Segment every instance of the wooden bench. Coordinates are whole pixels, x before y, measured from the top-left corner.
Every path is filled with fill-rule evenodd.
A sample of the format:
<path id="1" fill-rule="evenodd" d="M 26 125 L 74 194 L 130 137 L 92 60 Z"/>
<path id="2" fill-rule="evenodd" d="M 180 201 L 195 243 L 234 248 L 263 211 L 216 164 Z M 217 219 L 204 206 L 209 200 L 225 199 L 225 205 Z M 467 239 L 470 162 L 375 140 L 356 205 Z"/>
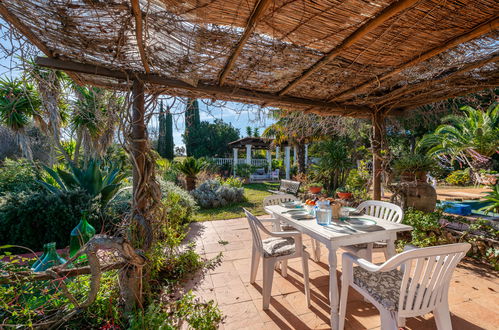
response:
<path id="1" fill-rule="evenodd" d="M 287 180 L 280 180 L 280 185 L 278 190 L 269 190 L 269 192 L 271 192 L 275 194 L 289 194 L 296 195 L 298 194 L 301 183 L 302 182 L 297 181 Z"/>

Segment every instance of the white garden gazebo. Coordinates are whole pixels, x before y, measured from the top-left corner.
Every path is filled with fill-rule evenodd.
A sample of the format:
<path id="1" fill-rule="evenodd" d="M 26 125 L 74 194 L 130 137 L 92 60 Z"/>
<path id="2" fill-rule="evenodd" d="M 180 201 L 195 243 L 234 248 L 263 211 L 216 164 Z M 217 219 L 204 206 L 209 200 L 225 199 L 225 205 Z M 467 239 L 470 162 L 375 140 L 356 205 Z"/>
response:
<path id="1" fill-rule="evenodd" d="M 233 149 L 234 176 L 236 169 L 236 165 L 241 163 L 238 157 L 240 149 L 246 150 L 246 158 L 243 163 L 257 166 L 262 165 L 254 161 L 259 161 L 252 158 L 252 150 L 266 150 L 266 163 L 269 172 L 271 171 L 272 157 L 272 149 L 275 148 L 276 159 L 280 159 L 280 147 L 284 147 L 284 155 L 285 175 L 286 179 L 290 179 L 291 153 L 291 147 L 286 143 L 281 144 L 280 146 L 274 146 L 273 139 L 257 137 L 245 137 L 229 143 L 228 145 Z"/>

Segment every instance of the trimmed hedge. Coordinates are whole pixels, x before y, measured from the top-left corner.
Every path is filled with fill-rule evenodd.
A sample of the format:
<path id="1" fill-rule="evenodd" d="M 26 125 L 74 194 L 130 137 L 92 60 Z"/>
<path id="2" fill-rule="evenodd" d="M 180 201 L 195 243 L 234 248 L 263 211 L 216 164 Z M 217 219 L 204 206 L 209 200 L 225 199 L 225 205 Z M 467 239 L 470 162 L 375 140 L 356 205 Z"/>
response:
<path id="1" fill-rule="evenodd" d="M 70 232 L 78 223 L 82 215 L 82 212 L 90 209 L 92 203 L 91 197 L 81 190 L 53 194 L 45 192 L 25 192 L 14 194 L 7 194 L 0 199 L 0 244 L 14 244 L 30 248 L 36 251 L 41 251 L 44 243 L 51 242 L 56 242 L 58 248 L 63 248 L 69 245 Z M 101 228 L 92 223 L 98 231 Z"/>

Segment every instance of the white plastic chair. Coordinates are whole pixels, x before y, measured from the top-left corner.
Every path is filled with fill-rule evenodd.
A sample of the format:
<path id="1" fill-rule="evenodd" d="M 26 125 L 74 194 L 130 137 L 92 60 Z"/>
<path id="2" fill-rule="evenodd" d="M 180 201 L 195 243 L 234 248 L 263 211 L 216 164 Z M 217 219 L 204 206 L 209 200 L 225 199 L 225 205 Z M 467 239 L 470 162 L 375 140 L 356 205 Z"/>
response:
<path id="1" fill-rule="evenodd" d="M 263 201 L 263 207 L 274 205 L 279 205 L 282 203 L 293 201 L 300 201 L 296 196 L 289 194 L 277 194 L 275 195 L 266 196 Z M 293 227 L 281 224 L 280 220 L 273 218 L 263 220 L 267 221 L 273 221 L 273 231 L 291 230 L 295 229 Z M 267 212 L 269 215 L 273 216 L 273 213 Z"/>
<path id="2" fill-rule="evenodd" d="M 467 242 L 447 245 L 410 250 L 394 256 L 379 266 L 349 253 L 344 253 L 342 259 L 342 284 L 341 288 L 339 330 L 344 328 L 347 300 L 349 285 L 360 293 L 380 310 L 381 318 L 381 330 L 398 329 L 398 323 L 408 317 L 414 317 L 433 312 L 438 329 L 445 330 L 452 329 L 448 303 L 448 291 L 452 274 L 457 264 L 471 247 Z M 353 267 L 354 263 L 360 266 Z"/>
<path id="3" fill-rule="evenodd" d="M 374 200 L 362 202 L 357 208 L 356 210 L 377 218 L 398 223 L 402 222 L 404 213 L 402 208 L 400 206 L 386 202 Z M 354 245 L 342 247 L 344 250 L 363 257 L 371 262 L 373 250 L 383 250 L 386 259 L 388 259 L 387 247 L 387 243 L 383 241 L 371 243 Z"/>
<path id="4" fill-rule="evenodd" d="M 264 198 L 263 203 L 264 206 L 279 205 L 279 204 L 291 201 L 297 201 L 300 199 L 295 196 L 290 194 L 278 194 L 274 195 L 271 195 Z M 273 221 L 273 231 L 284 231 L 295 230 L 295 228 L 289 225 L 282 223 L 277 219 L 273 218 L 261 219 L 267 221 Z M 316 240 L 312 240 L 312 248 L 313 252 L 314 260 L 318 261 L 319 257 L 317 254 L 319 244 Z M 281 271 L 284 277 L 288 276 L 287 275 L 287 261 L 284 260 L 281 264 Z M 272 217 L 273 213 L 268 212 Z"/>
<path id="5" fill-rule="evenodd" d="M 310 306 L 310 296 L 309 281 L 308 262 L 309 254 L 303 249 L 301 233 L 296 231 L 274 232 L 268 231 L 258 219 L 248 211 L 244 209 L 252 234 L 253 240 L 250 279 L 250 283 L 255 283 L 260 257 L 262 257 L 263 261 L 263 309 L 265 310 L 269 308 L 273 278 L 273 274 L 276 263 L 280 261 L 287 261 L 288 259 L 301 257 L 303 270 L 304 284 L 304 288 L 307 302 L 307 306 Z M 260 230 L 271 237 L 261 240 Z"/>

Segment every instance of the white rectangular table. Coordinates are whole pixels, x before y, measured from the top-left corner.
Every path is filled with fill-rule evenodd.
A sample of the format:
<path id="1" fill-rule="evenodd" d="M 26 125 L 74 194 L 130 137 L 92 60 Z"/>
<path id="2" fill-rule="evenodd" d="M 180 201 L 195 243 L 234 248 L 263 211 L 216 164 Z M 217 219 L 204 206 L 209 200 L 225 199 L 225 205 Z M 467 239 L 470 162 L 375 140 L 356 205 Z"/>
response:
<path id="1" fill-rule="evenodd" d="M 348 229 L 335 231 L 325 228 L 317 223 L 315 219 L 307 220 L 294 220 L 289 213 L 282 213 L 290 210 L 279 205 L 265 206 L 266 211 L 272 214 L 275 219 L 281 220 L 294 227 L 299 231 L 324 244 L 327 248 L 329 252 L 329 269 L 330 273 L 329 290 L 329 296 L 331 311 L 331 325 L 332 329 L 337 329 L 339 316 L 338 310 L 339 304 L 338 281 L 336 273 L 337 261 L 336 253 L 337 249 L 343 246 L 380 241 L 386 241 L 389 258 L 395 254 L 395 241 L 397 237 L 397 232 L 413 230 L 411 226 L 391 222 L 365 215 L 360 217 L 374 219 L 382 229 L 374 231 L 364 231 L 358 230 L 354 232 Z"/>

